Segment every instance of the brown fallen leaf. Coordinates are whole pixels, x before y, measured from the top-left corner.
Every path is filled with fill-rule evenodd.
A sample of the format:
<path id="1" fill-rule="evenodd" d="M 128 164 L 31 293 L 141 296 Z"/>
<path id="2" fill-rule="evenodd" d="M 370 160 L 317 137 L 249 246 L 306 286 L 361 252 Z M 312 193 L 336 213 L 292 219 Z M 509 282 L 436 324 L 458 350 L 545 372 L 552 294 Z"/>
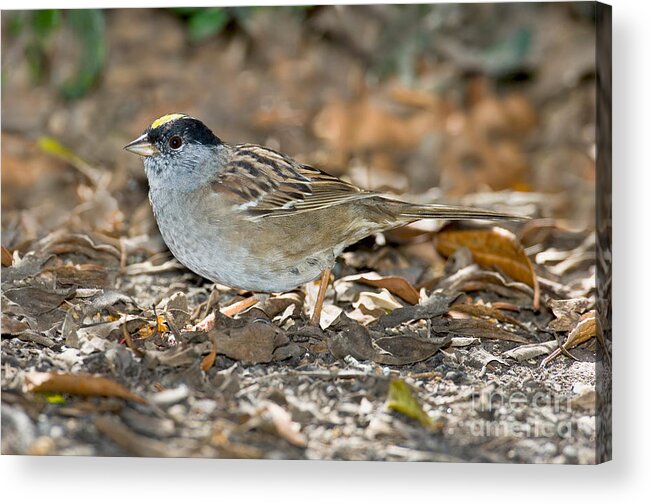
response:
<path id="1" fill-rule="evenodd" d="M 457 295 L 448 296 L 439 292 L 434 292 L 431 296 L 420 304 L 396 309 L 390 313 L 383 316 L 371 325 L 372 329 L 381 330 L 391 327 L 395 327 L 405 322 L 422 319 L 429 319 L 447 313 L 449 305 L 459 296 Z"/>
<path id="2" fill-rule="evenodd" d="M 291 305 L 295 305 L 298 310 L 302 309 L 304 302 L 304 294 L 299 291 L 295 291 L 278 295 L 274 295 L 259 303 L 259 304 L 254 307 L 262 311 L 271 319 L 283 312 Z"/>
<path id="3" fill-rule="evenodd" d="M 13 261 L 13 257 L 11 253 L 5 246 L 1 246 L 1 263 L 2 267 L 8 267 L 12 265 Z"/>
<path id="4" fill-rule="evenodd" d="M 43 272 L 53 274 L 59 285 L 73 285 L 85 288 L 107 288 L 114 284 L 114 276 L 107 269 L 100 265 L 89 263 L 87 264 L 65 265 L 44 269 Z"/>
<path id="5" fill-rule="evenodd" d="M 94 262 L 110 266 L 118 265 L 121 257 L 119 248 L 109 243 L 105 240 L 100 239 L 99 235 L 91 236 L 87 234 L 67 234 L 63 232 L 54 232 L 39 242 L 42 247 L 44 252 L 59 256 L 67 254 L 84 255 Z"/>
<path id="6" fill-rule="evenodd" d="M 518 320 L 508 315 L 493 307 L 479 304 L 457 304 L 452 306 L 448 312 L 449 313 L 457 312 L 475 317 L 489 317 L 504 323 L 512 324 L 528 331 L 527 326 Z"/>
<path id="7" fill-rule="evenodd" d="M 260 322 L 249 324 L 241 328 L 225 329 L 214 329 L 208 333 L 213 334 L 218 353 L 225 355 L 232 359 L 250 363 L 267 363 L 273 361 L 273 353 L 276 348 L 286 344 L 288 339 L 284 332 L 272 325 Z"/>
<path id="8" fill-rule="evenodd" d="M 126 344 L 137 356 L 141 358 L 144 356 L 144 352 L 135 346 L 133 339 L 128 331 L 126 322 L 121 327 L 122 335 L 123 339 Z"/>
<path id="9" fill-rule="evenodd" d="M 580 320 L 582 315 L 594 303 L 590 299 L 582 297 L 562 300 L 549 300 L 548 304 L 556 318 L 549 323 L 547 328 L 554 331 L 571 331 Z"/>
<path id="10" fill-rule="evenodd" d="M 419 303 L 419 293 L 407 279 L 399 276 L 383 276 L 375 272 L 370 272 L 366 273 L 347 276 L 337 281 L 345 281 L 356 282 L 371 286 L 385 289 L 409 303 L 413 305 Z"/>
<path id="11" fill-rule="evenodd" d="M 52 311 L 58 307 L 66 300 L 74 296 L 75 289 L 56 289 L 42 283 L 34 283 L 34 284 L 5 291 L 5 296 L 15 303 L 21 306 L 28 314 L 35 315 L 40 315 Z"/>
<path id="12" fill-rule="evenodd" d="M 375 340 L 374 343 L 377 348 L 381 349 L 380 353 L 377 350 L 371 358 L 374 362 L 384 365 L 405 365 L 423 361 L 429 358 L 450 342 L 450 338 L 438 338 L 435 340 L 428 340 L 420 338 L 408 336 L 387 336 Z"/>
<path id="13" fill-rule="evenodd" d="M 328 349 L 335 358 L 342 359 L 348 355 L 358 360 L 368 360 L 385 365 L 405 365 L 425 360 L 433 355 L 449 342 L 449 338 L 426 339 L 409 336 L 386 336 L 373 340 L 368 329 L 358 324 L 347 325 L 342 331 L 331 336 L 328 340 Z"/>
<path id="14" fill-rule="evenodd" d="M 491 302 L 492 307 L 499 310 L 505 310 L 517 312 L 521 312 L 520 307 L 512 303 L 504 302 L 501 301 Z"/>
<path id="15" fill-rule="evenodd" d="M 445 229 L 436 235 L 436 245 L 437 251 L 446 257 L 450 257 L 459 247 L 466 247 L 471 251 L 474 261 L 485 267 L 497 267 L 515 280 L 525 283 L 534 289 L 533 300 L 533 308 L 538 310 L 540 303 L 540 294 L 538 280 L 530 260 L 514 234 L 501 228 L 494 227 L 490 229 Z"/>
<path id="16" fill-rule="evenodd" d="M 573 358 L 571 354 L 569 354 L 569 350 L 589 340 L 594 337 L 597 337 L 601 343 L 603 338 L 601 327 L 597 318 L 595 309 L 583 315 L 573 330 L 569 334 L 565 343 L 550 354 L 540 363 L 542 368 L 559 355 L 563 353 Z"/>
<path id="17" fill-rule="evenodd" d="M 113 380 L 99 376 L 80 374 L 40 372 L 32 372 L 26 374 L 25 378 L 26 382 L 27 390 L 36 393 L 53 393 L 68 394 L 86 396 L 104 396 L 117 397 L 141 403 L 146 403 L 143 398 L 127 389 Z"/>
<path id="18" fill-rule="evenodd" d="M 49 254 L 44 256 L 37 256 L 34 252 L 30 252 L 13 262 L 10 266 L 2 270 L 2 285 L 8 285 L 14 283 L 19 283 L 19 285 L 25 285 L 22 281 L 40 274 L 43 268 L 43 266 L 51 257 Z"/>
<path id="19" fill-rule="evenodd" d="M 19 320 L 16 318 L 8 316 L 3 313 L 0 324 L 2 335 L 16 335 L 21 333 L 30 329 L 29 324 L 24 320 Z"/>
<path id="20" fill-rule="evenodd" d="M 210 333 L 210 337 L 212 344 L 212 349 L 209 354 L 204 357 L 201 362 L 201 369 L 206 372 L 213 366 L 216 360 L 217 354 L 217 338 L 214 332 Z"/>
<path id="21" fill-rule="evenodd" d="M 360 293 L 358 300 L 353 303 L 354 310 L 347 313 L 348 317 L 364 325 L 367 325 L 375 321 L 380 317 L 397 309 L 402 308 L 402 304 L 385 289 L 382 289 L 379 293 L 371 292 L 364 292 Z"/>
<path id="22" fill-rule="evenodd" d="M 519 343 L 529 343 L 529 341 L 523 337 L 510 331 L 508 331 L 495 325 L 484 319 L 445 319 L 437 318 L 430 321 L 430 329 L 438 333 L 446 333 L 465 336 L 508 341 Z"/>

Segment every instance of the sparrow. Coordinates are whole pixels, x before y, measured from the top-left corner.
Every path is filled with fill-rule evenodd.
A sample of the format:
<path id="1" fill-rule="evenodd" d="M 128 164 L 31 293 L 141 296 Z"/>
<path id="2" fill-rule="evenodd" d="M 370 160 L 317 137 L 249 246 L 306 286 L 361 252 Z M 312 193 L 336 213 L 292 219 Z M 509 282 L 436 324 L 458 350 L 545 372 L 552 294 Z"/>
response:
<path id="1" fill-rule="evenodd" d="M 518 220 L 524 217 L 485 209 L 431 204 L 414 204 L 390 198 L 376 192 L 365 190 L 311 166 L 298 162 L 286 154 L 260 145 L 227 143 L 218 137 L 200 120 L 182 113 L 172 113 L 153 121 L 143 134 L 127 145 L 125 149 L 142 157 L 149 186 L 149 198 L 162 238 L 174 256 L 191 271 L 218 284 L 259 293 L 284 292 L 320 278 L 319 292 L 310 322 L 318 325 L 331 271 L 336 259 L 346 247 L 368 236 L 422 219 L 445 219 Z"/>

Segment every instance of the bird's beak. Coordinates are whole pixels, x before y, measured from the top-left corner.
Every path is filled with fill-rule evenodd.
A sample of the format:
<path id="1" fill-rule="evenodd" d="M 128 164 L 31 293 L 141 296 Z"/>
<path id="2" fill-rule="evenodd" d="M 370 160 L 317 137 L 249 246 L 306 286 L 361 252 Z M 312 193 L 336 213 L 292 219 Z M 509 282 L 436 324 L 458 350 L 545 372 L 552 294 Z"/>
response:
<path id="1" fill-rule="evenodd" d="M 148 139 L 146 133 L 145 133 L 124 147 L 124 149 L 128 151 L 144 157 L 152 156 L 160 152 Z"/>

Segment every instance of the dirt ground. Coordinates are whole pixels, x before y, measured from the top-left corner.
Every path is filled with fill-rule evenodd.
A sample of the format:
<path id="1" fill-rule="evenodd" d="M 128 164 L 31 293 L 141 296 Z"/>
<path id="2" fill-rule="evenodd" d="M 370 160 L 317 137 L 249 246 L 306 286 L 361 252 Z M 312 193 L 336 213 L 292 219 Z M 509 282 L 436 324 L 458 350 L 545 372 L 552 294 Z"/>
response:
<path id="1" fill-rule="evenodd" d="M 104 12 L 106 56 L 100 78 L 84 96 L 70 101 L 60 93 L 84 47 L 65 25 L 51 35 L 46 46 L 47 71 L 37 84 L 24 57 L 30 46 L 30 32 L 12 33 L 10 13 L 2 13 L 2 454 L 544 463 L 593 464 L 604 456 L 597 422 L 607 400 L 599 386 L 610 374 L 610 331 L 597 311 L 598 270 L 595 219 L 596 94 L 594 17 L 579 4 L 521 5 L 449 5 L 428 8 L 379 6 L 297 9 L 266 8 L 232 19 L 219 34 L 193 43 L 185 18 L 165 10 L 114 10 Z M 151 214 L 141 162 L 121 149 L 158 116 L 179 110 L 199 117 L 223 140 L 266 144 L 361 186 L 415 201 L 477 205 L 531 216 L 525 223 L 455 225 L 422 222 L 369 238 L 347 249 L 337 262 L 320 329 L 307 325 L 317 285 L 277 294 L 232 319 L 219 310 L 251 294 L 211 283 L 189 272 L 168 253 Z M 213 331 L 197 330 L 196 324 L 212 313 L 217 319 Z"/>

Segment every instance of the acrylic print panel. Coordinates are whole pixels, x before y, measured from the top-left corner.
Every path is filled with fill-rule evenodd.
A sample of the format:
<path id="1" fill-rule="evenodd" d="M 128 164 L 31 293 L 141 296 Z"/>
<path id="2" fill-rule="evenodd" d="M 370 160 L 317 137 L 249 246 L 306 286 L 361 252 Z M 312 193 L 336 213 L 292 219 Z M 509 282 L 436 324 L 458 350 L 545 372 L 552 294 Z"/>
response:
<path id="1" fill-rule="evenodd" d="M 2 454 L 592 464 L 610 460 L 610 277 L 611 245 L 610 7 L 592 2 L 532 3 L 8 11 L 2 12 Z"/>

